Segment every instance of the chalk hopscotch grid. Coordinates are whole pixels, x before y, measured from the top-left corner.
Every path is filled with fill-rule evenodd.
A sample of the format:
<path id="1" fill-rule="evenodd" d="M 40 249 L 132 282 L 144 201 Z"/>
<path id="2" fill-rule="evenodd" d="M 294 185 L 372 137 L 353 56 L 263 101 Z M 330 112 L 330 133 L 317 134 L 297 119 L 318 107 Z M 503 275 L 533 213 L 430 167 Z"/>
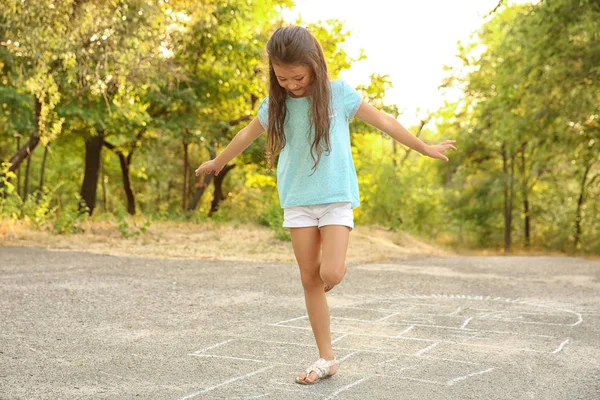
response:
<path id="1" fill-rule="evenodd" d="M 445 336 L 455 336 L 465 341 L 459 341 L 412 337 L 403 337 L 402 335 L 416 327 L 422 327 L 452 330 L 460 330 L 461 328 L 448 327 L 439 325 L 423 324 L 413 323 L 407 327 L 404 331 L 397 335 L 372 334 L 355 332 L 349 333 L 331 328 L 331 332 L 344 336 L 333 340 L 337 342 L 345 338 L 350 336 L 369 337 L 387 339 L 396 339 L 408 341 L 422 342 L 443 343 L 453 345 L 477 347 L 502 350 L 508 350 L 547 354 L 545 353 L 550 353 L 554 354 L 560 351 L 568 341 L 568 339 L 559 344 L 555 351 L 542 351 L 534 349 L 519 347 L 508 348 L 504 346 L 498 346 L 482 344 L 468 343 L 469 336 L 448 334 Z M 535 335 L 515 332 L 488 330 L 480 330 L 470 329 L 469 332 L 473 334 L 480 333 L 489 333 L 531 337 L 556 338 L 556 336 L 544 335 Z M 276 323 L 268 325 L 285 328 L 310 331 L 312 328 L 301 326 Z M 333 317 L 332 315 L 331 319 L 360 322 L 367 324 L 375 321 L 360 320 L 348 318 Z M 387 325 L 407 326 L 407 323 L 388 323 Z M 308 315 L 303 317 L 308 320 Z M 472 338 L 478 338 L 475 334 Z"/>
<path id="2" fill-rule="evenodd" d="M 204 351 L 212 350 L 229 343 L 236 341 L 250 341 L 274 344 L 284 344 L 292 346 L 311 347 L 316 347 L 313 345 L 258 339 L 252 339 L 240 337 L 233 339 L 229 339 L 204 349 L 188 354 L 199 357 L 203 356 L 246 361 L 252 361 L 260 363 L 269 363 L 270 365 L 252 372 L 226 380 L 226 381 L 180 398 L 180 400 L 185 400 L 197 397 L 229 384 L 243 380 L 257 374 L 264 372 L 278 365 L 292 365 L 294 364 L 273 363 L 265 360 L 251 359 L 236 357 L 211 354 L 203 354 Z M 443 382 L 406 376 L 378 374 L 377 377 L 388 377 L 425 383 L 444 386 L 450 386 L 474 376 L 490 372 L 495 368 L 488 368 L 464 375 L 458 376 Z M 391 352 L 383 350 L 368 350 L 337 347 L 334 349 L 339 350 L 352 351 L 337 360 L 341 363 L 354 356 L 361 353 L 369 353 L 386 354 L 398 356 L 412 356 L 416 358 L 422 357 L 427 352 L 438 344 L 434 343 L 426 348 L 414 354 L 400 354 L 396 352 Z M 324 398 L 330 399 L 334 398 L 343 392 L 369 379 L 373 378 L 373 376 L 367 376 L 342 387 L 338 389 L 330 395 Z M 477 363 L 461 360 L 454 360 L 437 357 L 427 357 L 431 360 L 450 362 L 468 365 L 477 365 Z M 287 389 L 283 386 L 290 386 L 295 385 L 271 381 L 272 384 L 278 385 L 274 390 L 295 391 L 306 394 L 306 391 Z M 407 367 L 401 368 L 398 371 L 408 370 L 417 368 L 416 364 Z M 397 357 L 378 364 L 389 363 L 394 361 L 399 358 Z M 269 394 L 263 394 L 261 397 L 267 396 Z"/>
<path id="3" fill-rule="evenodd" d="M 377 297 L 365 298 L 353 296 L 359 301 L 353 305 L 339 305 L 332 308 L 339 309 L 358 309 L 366 311 L 389 314 L 380 318 L 368 320 L 356 318 L 332 317 L 331 318 L 373 325 L 385 324 L 401 326 L 406 325 L 405 329 L 395 336 L 350 332 L 331 332 L 340 335 L 331 340 L 335 350 L 349 351 L 339 362 L 361 353 L 387 354 L 401 356 L 479 366 L 479 363 L 462 360 L 455 360 L 442 357 L 432 357 L 426 353 L 443 343 L 455 345 L 469 345 L 492 349 L 506 349 L 500 346 L 484 345 L 444 340 L 402 336 L 417 327 L 428 327 L 449 330 L 456 330 L 474 333 L 490 333 L 523 336 L 529 338 L 543 337 L 548 338 L 557 338 L 550 335 L 538 335 L 517 332 L 475 329 L 467 328 L 472 319 L 488 319 L 496 321 L 526 324 L 528 323 L 551 326 L 578 326 L 583 320 L 581 313 L 570 310 L 558 308 L 555 303 L 549 304 L 522 300 L 488 296 L 448 295 L 408 295 L 402 294 L 394 299 Z M 388 319 L 407 313 L 407 309 L 384 308 L 380 307 L 372 308 L 364 306 L 383 303 L 406 304 L 413 306 L 427 307 L 432 305 L 426 300 L 444 300 L 442 299 L 495 301 L 554 309 L 551 313 L 520 312 L 519 315 L 533 315 L 554 316 L 565 312 L 573 315 L 577 318 L 573 323 L 567 324 L 532 321 L 523 321 L 518 318 L 501 317 L 508 312 L 468 307 L 472 310 L 487 312 L 487 314 L 465 317 L 460 327 L 453 327 L 431 324 L 422 324 L 411 322 L 387 322 Z M 291 366 L 294 364 L 282 363 L 275 363 L 265 360 L 214 354 L 208 352 L 236 341 L 252 341 L 273 344 L 316 348 L 314 344 L 308 344 L 243 337 L 234 337 L 189 354 L 189 356 L 227 359 L 257 363 L 270 363 L 265 367 L 259 369 L 187 395 L 178 400 L 185 400 L 194 398 L 214 390 L 265 372 L 279 365 Z M 364 349 L 339 346 L 338 343 L 353 336 L 378 337 L 389 339 L 421 341 L 431 343 L 412 354 L 404 354 L 383 349 Z M 473 377 L 493 372 L 493 367 L 484 367 L 476 371 L 442 381 L 414 377 L 410 376 L 377 374 L 378 377 L 388 377 L 442 386 L 452 386 Z M 308 320 L 307 314 L 270 324 L 268 326 L 292 329 L 311 329 L 289 324 Z M 367 376 L 341 387 L 328 395 L 313 393 L 320 397 L 331 399 L 373 377 Z M 306 393 L 293 387 L 294 385 L 271 380 L 270 389 Z M 555 354 L 560 352 L 569 342 L 568 338 L 560 343 L 557 348 L 549 352 L 519 348 L 516 350 Z M 462 307 L 457 307 L 454 311 L 447 313 L 420 313 L 420 315 L 452 317 L 464 311 Z M 399 368 L 396 372 L 410 371 L 417 368 L 417 364 Z M 254 396 L 244 396 L 245 399 L 266 397 L 271 393 L 265 393 Z M 381 365 L 395 361 L 397 357 L 378 363 Z M 412 302 L 398 301 L 406 298 L 417 300 Z M 497 315 L 490 319 L 489 315 Z"/>

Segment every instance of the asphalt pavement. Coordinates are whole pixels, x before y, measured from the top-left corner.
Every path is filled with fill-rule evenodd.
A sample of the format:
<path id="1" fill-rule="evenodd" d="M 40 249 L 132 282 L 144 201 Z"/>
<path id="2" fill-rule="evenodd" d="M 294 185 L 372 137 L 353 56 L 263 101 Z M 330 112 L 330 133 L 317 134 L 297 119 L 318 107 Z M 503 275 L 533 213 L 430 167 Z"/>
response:
<path id="1" fill-rule="evenodd" d="M 0 399 L 287 399 L 338 399 L 449 400 L 485 399 L 600 400 L 600 262 L 569 257 L 408 257 L 376 263 L 350 263 L 345 280 L 327 296 L 331 309 L 334 349 L 341 365 L 336 376 L 312 386 L 295 385 L 294 376 L 318 358 L 305 308 L 298 268 L 295 264 L 117 257 L 76 252 L 17 247 L 0 247 Z"/>

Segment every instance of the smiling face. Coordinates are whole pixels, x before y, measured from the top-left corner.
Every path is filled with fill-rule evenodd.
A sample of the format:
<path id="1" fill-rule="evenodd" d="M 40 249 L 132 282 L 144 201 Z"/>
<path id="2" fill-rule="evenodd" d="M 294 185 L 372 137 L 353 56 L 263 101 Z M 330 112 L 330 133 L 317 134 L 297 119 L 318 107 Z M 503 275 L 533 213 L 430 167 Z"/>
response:
<path id="1" fill-rule="evenodd" d="M 277 78 L 278 84 L 289 93 L 290 97 L 303 97 L 310 94 L 310 86 L 312 82 L 312 77 L 311 68 L 305 65 L 273 64 L 273 70 Z"/>

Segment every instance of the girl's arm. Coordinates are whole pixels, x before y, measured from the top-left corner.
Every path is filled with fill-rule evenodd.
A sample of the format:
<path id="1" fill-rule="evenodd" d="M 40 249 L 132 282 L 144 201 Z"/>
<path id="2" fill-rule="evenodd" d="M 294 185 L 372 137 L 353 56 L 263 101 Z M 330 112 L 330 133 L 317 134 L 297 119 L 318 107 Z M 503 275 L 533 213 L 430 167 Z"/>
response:
<path id="1" fill-rule="evenodd" d="M 453 144 L 456 140 L 447 140 L 437 145 L 432 146 L 428 145 L 404 128 L 396 119 L 389 115 L 384 113 L 365 102 L 363 102 L 356 113 L 356 117 L 378 129 L 384 132 L 397 141 L 413 149 L 426 156 L 443 160 L 447 162 L 448 158 L 442 153 L 449 149 L 457 150 Z"/>
<path id="2" fill-rule="evenodd" d="M 214 171 L 216 176 L 223 169 L 225 165 L 241 153 L 255 140 L 262 134 L 265 130 L 257 118 L 254 118 L 246 127 L 240 130 L 228 145 L 215 159 L 205 162 L 195 171 L 195 175 L 198 176 L 202 173 L 209 174 Z"/>

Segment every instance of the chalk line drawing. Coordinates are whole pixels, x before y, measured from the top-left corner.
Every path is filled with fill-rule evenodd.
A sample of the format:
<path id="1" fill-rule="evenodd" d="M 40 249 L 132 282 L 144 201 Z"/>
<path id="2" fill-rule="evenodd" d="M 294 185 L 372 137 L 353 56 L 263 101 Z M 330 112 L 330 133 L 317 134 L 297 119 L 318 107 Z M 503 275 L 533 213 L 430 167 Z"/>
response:
<path id="1" fill-rule="evenodd" d="M 555 302 L 540 302 L 525 299 L 486 295 L 444 294 L 410 294 L 402 293 L 391 297 L 354 295 L 342 297 L 350 300 L 331 308 L 331 320 L 332 344 L 340 362 L 346 365 L 345 379 L 333 379 L 328 381 L 330 392 L 309 394 L 326 399 L 334 399 L 348 393 L 358 385 L 384 384 L 386 377 L 445 387 L 454 386 L 486 374 L 493 374 L 504 366 L 492 364 L 486 354 L 511 352 L 516 355 L 539 354 L 550 356 L 567 350 L 573 339 L 573 329 L 583 322 L 583 315 L 594 312 L 577 312 Z M 215 343 L 188 354 L 201 359 L 219 358 L 225 362 L 237 362 L 240 367 L 247 363 L 248 372 L 179 398 L 185 400 L 234 387 L 239 391 L 247 390 L 248 394 L 241 398 L 282 398 L 284 392 L 308 393 L 295 384 L 271 379 L 262 387 L 263 393 L 257 393 L 247 379 L 258 374 L 272 379 L 273 372 L 269 370 L 277 366 L 295 372 L 302 359 L 306 347 L 316 349 L 316 345 L 308 339 L 311 330 L 308 315 L 303 314 L 259 326 L 259 335 L 228 335 Z M 287 355 L 286 363 L 275 357 L 280 350 Z M 267 363 L 266 368 L 254 369 L 256 363 Z M 307 332 L 301 334 L 302 339 L 295 341 L 297 334 L 292 332 Z M 364 371 L 378 371 L 377 374 L 364 375 Z M 360 379 L 351 380 L 354 374 L 361 374 Z"/>

